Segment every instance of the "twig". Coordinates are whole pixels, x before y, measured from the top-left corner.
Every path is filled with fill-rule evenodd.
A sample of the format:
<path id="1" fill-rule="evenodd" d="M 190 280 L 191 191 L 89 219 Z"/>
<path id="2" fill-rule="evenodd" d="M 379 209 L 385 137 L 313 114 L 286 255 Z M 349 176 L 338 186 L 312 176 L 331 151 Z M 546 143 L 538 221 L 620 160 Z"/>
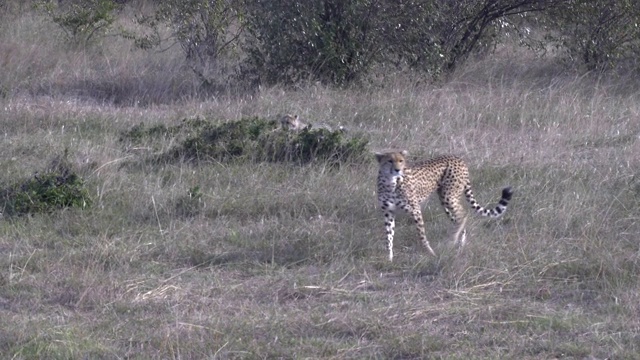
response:
<path id="1" fill-rule="evenodd" d="M 152 196 L 152 202 L 154 210 L 154 211 L 158 225 L 160 234 L 161 236 L 163 233 L 163 232 L 160 220 L 158 214 L 156 205 L 155 200 L 153 194 Z"/>

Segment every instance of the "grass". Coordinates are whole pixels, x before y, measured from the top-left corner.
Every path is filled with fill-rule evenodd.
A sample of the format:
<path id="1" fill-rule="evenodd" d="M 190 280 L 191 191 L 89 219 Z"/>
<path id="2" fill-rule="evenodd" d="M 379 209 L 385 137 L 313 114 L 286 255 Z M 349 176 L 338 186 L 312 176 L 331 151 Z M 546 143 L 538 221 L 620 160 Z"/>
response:
<path id="1" fill-rule="evenodd" d="M 455 358 L 638 358 L 640 339 L 640 258 L 639 235 L 640 100 L 631 76 L 582 76 L 560 68 L 552 59 L 532 59 L 513 50 L 469 65 L 440 85 L 417 84 L 402 74 L 387 77 L 387 85 L 338 90 L 312 84 L 295 90 L 263 89 L 250 96 L 225 96 L 204 100 L 188 91 L 196 87 L 172 50 L 159 54 L 66 49 L 52 26 L 39 17 L 3 18 L 0 46 L 6 91 L 0 102 L 2 184 L 12 184 L 31 177 L 64 151 L 93 198 L 90 206 L 0 220 L 0 355 L 7 358 L 335 358 Z M 450 152 L 467 159 L 476 196 L 483 206 L 497 201 L 502 187 L 512 185 L 516 192 L 506 216 L 495 222 L 472 217 L 468 222 L 468 243 L 461 251 L 450 245 L 451 225 L 435 198 L 424 206 L 427 235 L 438 256 L 428 256 L 407 216 L 398 219 L 395 262 L 389 264 L 375 193 L 376 160 L 336 169 L 322 162 L 309 164 L 173 161 L 168 163 L 143 161 L 174 148 L 180 140 L 166 135 L 134 143 L 121 140 L 122 135 L 141 123 L 159 129 L 180 125 L 183 119 L 235 120 L 250 117 L 272 118 L 292 111 L 309 121 L 340 125 L 369 137 L 371 151 L 392 147 L 407 148 L 413 160 Z M 122 77 L 125 85 L 136 79 L 136 87 L 96 91 Z M 108 49 L 125 47 L 119 40 L 106 38 Z M 105 73 L 92 70 L 107 63 L 116 65 Z M 20 60 L 8 55 L 7 48 L 24 55 Z M 27 31 L 47 26 L 48 32 Z M 181 88 L 170 87 L 181 78 Z"/>

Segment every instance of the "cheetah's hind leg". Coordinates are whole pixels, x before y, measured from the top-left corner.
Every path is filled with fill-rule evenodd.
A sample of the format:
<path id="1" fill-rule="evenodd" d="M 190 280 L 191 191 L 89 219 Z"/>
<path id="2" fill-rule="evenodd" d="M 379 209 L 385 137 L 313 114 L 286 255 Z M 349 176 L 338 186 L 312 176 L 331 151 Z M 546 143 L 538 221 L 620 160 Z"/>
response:
<path id="1" fill-rule="evenodd" d="M 459 221 L 457 229 L 454 235 L 454 245 L 458 245 L 459 243 L 460 248 L 464 246 L 466 242 L 466 230 L 465 225 L 468 217 L 464 216 L 460 222 Z"/>

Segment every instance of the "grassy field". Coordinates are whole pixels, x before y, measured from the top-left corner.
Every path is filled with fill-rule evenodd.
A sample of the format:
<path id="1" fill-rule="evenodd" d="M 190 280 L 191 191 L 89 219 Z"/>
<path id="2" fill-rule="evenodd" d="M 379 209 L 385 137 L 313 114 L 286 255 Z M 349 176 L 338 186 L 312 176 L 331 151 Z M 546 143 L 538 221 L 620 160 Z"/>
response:
<path id="1" fill-rule="evenodd" d="M 326 358 L 339 359 L 504 358 L 523 359 L 640 359 L 640 84 L 632 74 L 582 75 L 562 68 L 551 59 L 536 59 L 509 48 L 486 60 L 471 63 L 445 82 L 431 86 L 400 75 L 344 91 L 313 84 L 295 89 L 266 88 L 253 93 L 199 98 L 195 81 L 181 63 L 178 50 L 155 54 L 132 51 L 125 42 L 109 37 L 103 47 L 86 50 L 65 47 L 55 27 L 33 14 L 3 19 L 0 38 L 0 133 L 0 184 L 7 185 L 34 175 L 65 151 L 91 191 L 92 207 L 0 219 L 0 357 L 17 359 L 120 358 L 195 359 Z M 503 187 L 511 184 L 516 192 L 507 214 L 498 221 L 469 218 L 467 245 L 460 251 L 450 245 L 451 225 L 435 198 L 423 207 L 428 237 L 438 257 L 428 256 L 407 216 L 397 222 L 395 262 L 388 263 L 382 218 L 376 206 L 375 183 L 377 168 L 373 155 L 369 163 L 332 169 L 320 164 L 301 166 L 279 163 L 154 163 L 143 160 L 174 146 L 175 138 L 150 139 L 136 146 L 120 141 L 122 133 L 141 123 L 175 125 L 190 117 L 223 122 L 253 116 L 273 119 L 286 112 L 298 113 L 305 120 L 343 126 L 370 139 L 370 149 L 407 148 L 413 160 L 450 152 L 467 159 L 477 199 L 483 205 L 495 204 Z M 198 187 L 200 197 L 189 196 Z"/>

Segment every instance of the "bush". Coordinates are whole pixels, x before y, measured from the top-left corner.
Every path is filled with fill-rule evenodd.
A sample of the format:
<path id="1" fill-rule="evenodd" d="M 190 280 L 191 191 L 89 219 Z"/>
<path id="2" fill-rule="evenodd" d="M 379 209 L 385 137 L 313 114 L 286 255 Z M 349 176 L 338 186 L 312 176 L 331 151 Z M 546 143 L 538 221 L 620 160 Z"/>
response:
<path id="1" fill-rule="evenodd" d="M 160 124 L 148 127 L 143 124 L 145 123 L 140 123 L 132 127 L 130 130 L 124 131 L 120 134 L 119 142 L 131 145 L 140 145 L 149 141 L 180 137 L 191 136 L 201 131 L 203 127 L 210 126 L 210 123 L 205 120 L 198 118 L 185 118 L 177 125 L 168 127 L 164 124 Z"/>
<path id="2" fill-rule="evenodd" d="M 43 11 L 55 23 L 63 30 L 68 41 L 74 44 L 85 46 L 91 42 L 96 35 L 104 34 L 112 26 L 116 19 L 115 13 L 119 6 L 115 1 L 109 0 L 85 0 L 83 1 L 58 2 L 50 1 L 40 1 L 36 3 L 36 7 Z"/>
<path id="3" fill-rule="evenodd" d="M 345 162 L 356 162 L 365 157 L 368 140 L 361 137 L 346 138 L 343 131 L 333 131 L 322 128 L 313 128 L 309 126 L 297 133 L 279 129 L 276 122 L 257 118 L 247 118 L 237 121 L 224 123 L 218 126 L 207 127 L 199 134 L 184 141 L 179 151 L 182 156 L 189 159 L 222 161 L 239 160 L 279 162 L 291 162 L 301 164 L 319 161 L 327 161 L 334 165 L 338 165 Z"/>
<path id="4" fill-rule="evenodd" d="M 170 31 L 169 42 L 179 44 L 185 57 L 186 63 L 201 82 L 205 89 L 213 89 L 226 84 L 228 79 L 237 69 L 238 59 L 237 52 L 244 29 L 241 2 L 229 0 L 167 0 L 158 3 L 153 15 L 137 16 L 138 24 L 147 30 L 142 34 L 131 32 L 124 33 L 125 37 L 132 39 L 139 48 L 148 49 L 158 46 L 163 42 L 161 34 L 166 26 Z"/>
<path id="5" fill-rule="evenodd" d="M 559 11 L 549 12 L 548 16 L 542 24 L 548 29 L 548 34 L 543 43 L 553 45 L 566 51 L 569 61 L 584 65 L 587 70 L 603 70 L 616 67 L 625 60 L 631 60 L 634 64 L 640 52 L 640 9 L 635 2 L 619 0 L 605 2 L 585 1 L 569 2 L 560 7 Z"/>
<path id="6" fill-rule="evenodd" d="M 70 207 L 84 208 L 91 205 L 91 199 L 82 179 L 72 170 L 70 165 L 64 157 L 54 160 L 52 165 L 44 174 L 36 174 L 30 178 L 7 187 L 0 192 L 0 200 L 2 204 L 4 216 L 13 216 L 49 212 L 59 209 Z"/>
<path id="7" fill-rule="evenodd" d="M 639 7 L 627 0 L 600 2 L 585 0 L 566 1 L 532 0 L 460 1 L 426 0 L 331 0 L 317 1 L 275 0 L 271 1 L 193 0 L 183 1 L 169 0 L 158 3 L 152 16 L 138 16 L 139 23 L 146 30 L 146 34 L 125 33 L 142 49 L 157 46 L 163 41 L 160 35 L 165 26 L 172 31 L 168 39 L 181 45 L 186 62 L 207 89 L 217 90 L 229 86 L 231 82 L 269 85 L 319 81 L 326 84 L 345 85 L 365 79 L 375 70 L 381 71 L 415 69 L 433 79 L 452 72 L 471 57 L 489 55 L 506 36 L 517 34 L 525 45 L 544 52 L 551 44 L 567 52 L 571 60 L 583 62 L 592 70 L 613 65 L 621 59 L 635 59 L 638 52 Z M 541 35 L 544 39 L 536 39 L 531 34 Z M 100 3 L 108 0 L 91 0 Z"/>
<path id="8" fill-rule="evenodd" d="M 304 80 L 319 80 L 326 83 L 337 84 L 345 84 L 358 79 L 367 74 L 382 49 L 375 24 L 379 17 L 380 6 L 368 0 L 350 0 L 306 1 L 282 0 L 278 1 L 257 1 L 249 7 L 249 31 L 252 37 L 248 47 L 248 59 L 249 69 L 256 71 L 260 81 L 268 84 L 281 83 L 295 83 Z"/>
<path id="9" fill-rule="evenodd" d="M 332 0 L 303 2 L 290 0 L 252 2 L 247 9 L 249 40 L 246 45 L 248 69 L 262 82 L 269 84 L 280 83 L 294 83 L 304 80 L 317 80 L 327 83 L 342 85 L 364 78 L 376 68 L 416 69 L 434 78 L 453 71 L 472 54 L 488 54 L 500 40 L 499 35 L 505 32 L 508 18 L 525 14 L 536 14 L 552 6 L 549 2 L 534 0 L 465 1 L 371 0 Z"/>
<path id="10" fill-rule="evenodd" d="M 276 130 L 277 126 L 276 122 L 271 122 L 255 118 L 250 118 L 237 121 L 223 123 L 216 126 L 212 125 L 204 126 L 200 132 L 184 140 L 180 146 L 172 151 L 172 153 L 191 160 L 201 161 L 205 160 L 228 161 L 234 159 L 246 158 L 250 157 L 255 149 L 256 142 L 261 135 L 267 132 Z"/>
<path id="11" fill-rule="evenodd" d="M 334 165 L 345 163 L 359 163 L 369 159 L 367 150 L 368 140 L 361 136 L 349 136 L 342 130 L 335 131 L 325 128 L 314 128 L 309 126 L 297 132 L 293 132 L 280 129 L 277 122 L 254 117 L 222 123 L 215 125 L 203 119 L 185 120 L 179 125 L 172 127 L 156 126 L 145 128 L 143 123 L 122 134 L 121 140 L 136 141 L 151 137 L 164 136 L 184 137 L 177 146 L 164 153 L 156 160 L 163 162 L 181 159 L 199 162 L 214 161 L 218 162 L 245 161 L 291 162 L 301 164 L 319 161 L 327 161 Z"/>
<path id="12" fill-rule="evenodd" d="M 267 161 L 305 163 L 317 161 L 327 161 L 333 165 L 339 165 L 346 162 L 357 163 L 365 161 L 368 155 L 367 148 L 368 140 L 360 136 L 352 137 L 345 136 L 345 132 L 340 130 L 334 131 L 323 128 L 313 128 L 309 126 L 296 133 L 281 131 L 271 133 L 259 138 L 257 149 L 259 158 Z"/>

